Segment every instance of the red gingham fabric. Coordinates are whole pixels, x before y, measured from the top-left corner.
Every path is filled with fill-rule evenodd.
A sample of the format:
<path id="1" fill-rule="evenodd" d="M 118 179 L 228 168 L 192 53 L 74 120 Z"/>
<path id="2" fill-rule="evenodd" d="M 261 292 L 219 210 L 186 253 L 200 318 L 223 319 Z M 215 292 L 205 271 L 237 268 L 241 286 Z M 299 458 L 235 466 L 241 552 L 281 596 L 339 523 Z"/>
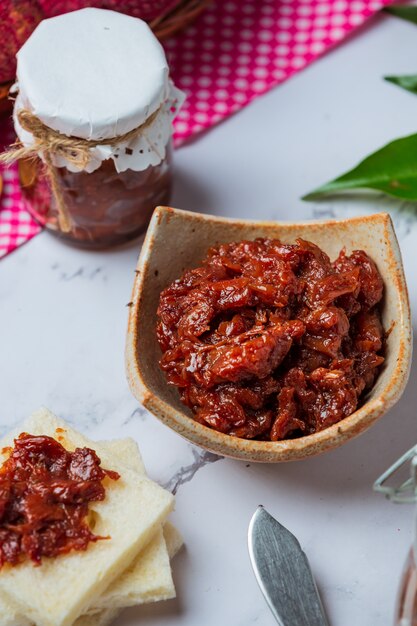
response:
<path id="1" fill-rule="evenodd" d="M 18 177 L 17 166 L 14 165 L 9 167 L 0 167 L 0 172 L 3 182 L 3 190 L 0 199 L 0 259 L 8 254 L 40 232 L 41 228 L 31 217 L 25 208 L 21 195 Z M 14 139 L 14 133 L 10 124 L 5 121 L 0 126 L 0 144 L 9 145 Z"/>
<path id="2" fill-rule="evenodd" d="M 191 27 L 165 42 L 173 79 L 178 86 L 186 92 L 187 99 L 175 122 L 175 142 L 177 146 L 188 139 L 224 119 L 311 63 L 319 56 L 341 41 L 385 5 L 390 4 L 390 0 L 256 0 L 215 0 Z M 0 204 L 0 257 L 5 255 L 38 233 L 40 229 L 24 210 L 19 190 L 16 168 L 12 167 L 3 172 L 4 189 Z M 5 123 L 0 127 L 0 138 L 5 144 Z"/>
<path id="3" fill-rule="evenodd" d="M 218 0 L 210 4 L 195 24 L 165 43 L 172 75 L 176 85 L 187 93 L 187 99 L 175 123 L 177 146 L 185 140 L 229 116 L 305 67 L 342 40 L 390 1 L 385 0 Z"/>

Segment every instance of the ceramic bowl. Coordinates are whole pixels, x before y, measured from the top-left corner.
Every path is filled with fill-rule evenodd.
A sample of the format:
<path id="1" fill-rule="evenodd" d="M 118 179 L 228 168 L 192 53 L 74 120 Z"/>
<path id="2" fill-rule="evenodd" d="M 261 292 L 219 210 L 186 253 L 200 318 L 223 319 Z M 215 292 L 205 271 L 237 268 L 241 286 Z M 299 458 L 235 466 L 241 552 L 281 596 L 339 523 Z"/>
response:
<path id="1" fill-rule="evenodd" d="M 400 399 L 408 378 L 412 351 L 412 332 L 408 296 L 399 247 L 390 217 L 384 213 L 344 220 L 298 223 L 262 222 L 226 219 L 159 206 L 154 212 L 138 262 L 129 316 L 126 355 L 128 380 L 133 394 L 147 409 L 173 430 L 195 444 L 216 453 L 246 461 L 277 462 L 301 459 L 339 446 L 367 429 Z M 181 403 L 176 388 L 169 386 L 158 364 L 161 354 L 156 338 L 156 313 L 160 292 L 186 269 L 196 267 L 205 256 L 208 248 L 216 243 L 236 241 L 270 236 L 291 243 L 298 237 L 310 240 L 325 250 L 334 259 L 344 246 L 348 253 L 354 249 L 364 249 L 374 259 L 383 278 L 385 286 L 382 315 L 384 328 L 391 329 L 387 341 L 384 365 L 375 385 L 360 408 L 347 418 L 320 432 L 303 437 L 275 442 L 239 439 L 213 430 L 194 421 L 190 410 Z"/>

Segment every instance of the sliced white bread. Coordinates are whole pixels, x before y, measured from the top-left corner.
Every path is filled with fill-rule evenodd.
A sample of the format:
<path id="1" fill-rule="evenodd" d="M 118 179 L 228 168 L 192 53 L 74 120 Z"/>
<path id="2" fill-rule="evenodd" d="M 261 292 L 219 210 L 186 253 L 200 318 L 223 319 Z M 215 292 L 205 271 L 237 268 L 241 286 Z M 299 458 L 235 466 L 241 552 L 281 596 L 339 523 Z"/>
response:
<path id="1" fill-rule="evenodd" d="M 97 442 L 97 444 L 107 449 L 109 453 L 117 456 L 119 461 L 125 465 L 126 467 L 139 473 L 139 474 L 146 475 L 146 471 L 137 442 L 133 438 L 127 437 L 127 438 L 108 440 L 104 440 Z"/>
<path id="2" fill-rule="evenodd" d="M 107 446 L 109 451 L 114 454 L 118 455 L 120 461 L 125 463 L 126 466 L 142 474 L 146 472 L 140 451 L 138 445 L 134 439 L 130 438 L 124 438 L 107 441 L 103 441 L 97 442 L 103 446 Z M 171 560 L 179 551 L 183 544 L 183 539 L 177 528 L 168 520 L 163 526 L 164 538 L 166 542 L 169 556 Z"/>
<path id="3" fill-rule="evenodd" d="M 112 624 L 121 611 L 121 609 L 106 609 L 94 614 L 87 614 L 82 616 L 77 619 L 73 626 L 108 626 Z"/>
<path id="4" fill-rule="evenodd" d="M 135 565 L 130 567 L 131 573 L 128 579 L 125 573 L 106 590 L 103 595 L 103 603 L 99 601 L 92 612 L 82 616 L 77 619 L 74 626 L 106 626 L 114 620 L 121 610 L 115 606 L 125 607 L 132 604 L 129 594 L 133 593 L 135 598 L 140 598 L 138 604 L 145 602 L 162 600 L 176 596 L 172 580 L 170 564 L 166 555 L 174 556 L 182 544 L 182 539 L 179 533 L 169 521 L 164 526 L 164 536 L 159 528 L 156 535 L 135 560 Z M 131 468 L 143 474 L 145 470 L 137 444 L 132 438 L 97 442 Z M 17 609 L 12 607 L 10 602 L 0 597 L 0 606 L 1 626 L 32 626 L 29 621 L 19 615 Z M 112 597 L 117 601 L 113 608 L 99 609 L 100 606 L 111 606 Z M 168 553 L 164 538 L 165 534 L 168 538 L 170 547 Z M 125 580 L 120 585 L 119 580 Z M 124 594 L 127 594 L 126 600 Z"/>
<path id="5" fill-rule="evenodd" d="M 102 502 L 92 503 L 90 507 L 95 519 L 94 533 L 104 536 L 110 535 L 111 539 L 92 543 L 85 552 L 73 552 L 54 559 L 44 559 L 41 567 L 35 567 L 28 560 L 14 567 L 3 567 L 0 573 L 0 592 L 10 598 L 20 614 L 38 626 L 69 626 L 90 607 L 94 604 L 111 583 L 119 577 L 151 539 L 173 506 L 173 496 L 136 471 L 127 468 L 104 446 L 92 442 L 72 429 L 45 408 L 34 414 L 14 432 L 0 442 L 0 449 L 13 445 L 13 438 L 24 431 L 34 435 L 47 435 L 57 438 L 57 429 L 64 429 L 59 434 L 62 445 L 69 450 L 85 446 L 95 449 L 102 461 L 102 467 L 120 472 L 121 477 L 117 482 L 106 478 L 106 499 Z M 0 456 L 0 462 L 5 461 L 6 455 Z"/>
<path id="6" fill-rule="evenodd" d="M 32 626 L 31 622 L 20 614 L 18 607 L 12 604 L 9 598 L 0 593 L 0 622 L 1 626 Z"/>
<path id="7" fill-rule="evenodd" d="M 167 521 L 163 527 L 163 531 L 166 544 L 170 560 L 177 554 L 183 545 L 184 541 L 179 531 L 171 522 Z"/>
<path id="8" fill-rule="evenodd" d="M 92 611 L 104 608 L 124 607 L 133 606 L 145 603 L 169 599 L 175 597 L 175 589 L 172 577 L 168 552 L 161 527 L 159 528 L 156 536 L 134 561 L 104 593 L 95 601 Z"/>
<path id="9" fill-rule="evenodd" d="M 10 600 L 0 597 L 0 622 L 1 626 L 34 626 L 34 623 L 23 617 L 19 613 L 17 609 L 12 607 Z M 91 615 L 83 615 L 77 619 L 73 626 L 109 626 L 115 619 L 122 609 L 107 609 Z"/>
<path id="10" fill-rule="evenodd" d="M 130 566 L 124 571 L 94 603 L 88 612 L 95 612 L 104 608 L 127 607 L 149 602 L 164 600 L 175 597 L 175 589 L 172 577 L 169 555 L 161 526 L 153 538 L 134 560 Z M 143 475 L 145 470 L 137 444 L 132 438 L 101 442 L 102 446 L 107 448 L 109 452 L 131 469 Z"/>

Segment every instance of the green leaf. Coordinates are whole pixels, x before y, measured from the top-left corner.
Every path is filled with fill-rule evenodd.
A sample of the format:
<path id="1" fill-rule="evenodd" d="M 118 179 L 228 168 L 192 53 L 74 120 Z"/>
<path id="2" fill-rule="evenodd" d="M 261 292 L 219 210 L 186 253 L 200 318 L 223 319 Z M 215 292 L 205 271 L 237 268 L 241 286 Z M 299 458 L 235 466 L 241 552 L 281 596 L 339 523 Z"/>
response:
<path id="1" fill-rule="evenodd" d="M 392 196 L 417 202 L 417 133 L 393 141 L 366 158 L 353 169 L 304 196 L 303 200 L 314 200 L 328 194 L 351 189 L 367 189 L 378 190 Z"/>
<path id="2" fill-rule="evenodd" d="M 409 6 L 393 5 L 388 7 L 385 7 L 384 11 L 390 14 L 400 18 L 411 22 L 417 25 L 417 6 Z"/>
<path id="3" fill-rule="evenodd" d="M 406 90 L 407 90 L 416 95 L 417 95 L 417 75 L 404 75 L 400 76 L 385 76 L 384 79 L 389 82 L 399 86 Z"/>

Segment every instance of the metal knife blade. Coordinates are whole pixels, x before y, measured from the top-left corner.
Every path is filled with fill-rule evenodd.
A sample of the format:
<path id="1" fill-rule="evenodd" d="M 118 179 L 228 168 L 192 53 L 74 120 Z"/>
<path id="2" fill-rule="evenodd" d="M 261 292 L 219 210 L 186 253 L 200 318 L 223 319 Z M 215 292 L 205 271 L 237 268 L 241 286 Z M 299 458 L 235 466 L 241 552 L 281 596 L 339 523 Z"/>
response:
<path id="1" fill-rule="evenodd" d="M 252 518 L 249 526 L 248 537 L 249 552 L 252 565 L 257 581 L 266 600 L 275 618 L 280 626 L 328 626 L 328 624 L 308 560 L 295 536 L 270 515 L 263 506 L 259 506 Z"/>

